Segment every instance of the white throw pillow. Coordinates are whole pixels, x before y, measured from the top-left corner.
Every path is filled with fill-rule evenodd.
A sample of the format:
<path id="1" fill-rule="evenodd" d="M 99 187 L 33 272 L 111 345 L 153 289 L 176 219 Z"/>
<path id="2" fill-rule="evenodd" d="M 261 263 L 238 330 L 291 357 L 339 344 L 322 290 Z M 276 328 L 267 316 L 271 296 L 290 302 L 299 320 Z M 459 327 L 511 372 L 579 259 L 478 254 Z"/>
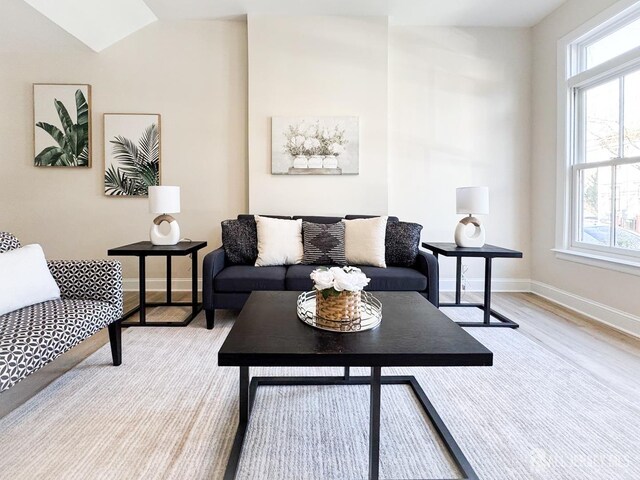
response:
<path id="1" fill-rule="evenodd" d="M 0 254 L 0 315 L 31 305 L 46 301 L 60 298 L 60 290 L 48 268 L 44 254 L 40 245 L 32 244 Z"/>
<path id="2" fill-rule="evenodd" d="M 257 229 L 258 251 L 258 255 L 255 266 L 289 265 L 301 263 L 303 258 L 302 227 L 302 219 L 292 220 L 270 218 L 256 215 L 255 217 Z"/>
<path id="3" fill-rule="evenodd" d="M 345 252 L 348 265 L 368 265 L 386 268 L 385 257 L 385 244 L 387 217 L 383 216 L 367 219 L 342 220 L 345 225 Z"/>

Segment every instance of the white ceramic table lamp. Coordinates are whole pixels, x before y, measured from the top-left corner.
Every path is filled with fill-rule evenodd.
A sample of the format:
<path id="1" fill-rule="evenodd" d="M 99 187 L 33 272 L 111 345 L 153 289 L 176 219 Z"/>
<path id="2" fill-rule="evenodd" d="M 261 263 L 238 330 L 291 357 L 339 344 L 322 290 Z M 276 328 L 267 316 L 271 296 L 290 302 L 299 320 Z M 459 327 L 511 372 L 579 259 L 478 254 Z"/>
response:
<path id="1" fill-rule="evenodd" d="M 178 243 L 180 239 L 180 229 L 176 219 L 168 214 L 180 212 L 180 186 L 152 186 L 148 188 L 149 208 L 149 213 L 160 214 L 154 220 L 150 230 L 150 240 L 153 245 L 174 245 Z M 160 231 L 160 225 L 166 221 L 169 225 L 169 232 L 165 234 Z"/>
<path id="2" fill-rule="evenodd" d="M 485 243 L 485 229 L 478 219 L 473 216 L 475 214 L 489 214 L 489 191 L 488 187 L 480 186 L 475 187 L 462 187 L 456 189 L 456 209 L 458 214 L 467 214 L 468 216 L 462 219 L 458 224 L 455 231 L 455 243 L 460 247 L 482 247 Z"/>

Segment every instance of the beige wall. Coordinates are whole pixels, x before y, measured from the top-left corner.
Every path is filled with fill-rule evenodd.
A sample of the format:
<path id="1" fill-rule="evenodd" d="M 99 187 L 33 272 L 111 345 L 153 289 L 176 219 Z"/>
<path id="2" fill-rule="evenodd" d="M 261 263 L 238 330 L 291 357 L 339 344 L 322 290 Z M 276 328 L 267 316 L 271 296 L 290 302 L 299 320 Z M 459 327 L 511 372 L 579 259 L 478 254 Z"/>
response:
<path id="1" fill-rule="evenodd" d="M 532 174 L 532 223 L 532 279 L 569 293 L 636 316 L 640 316 L 640 276 L 632 275 L 557 259 L 551 250 L 555 245 L 556 195 L 556 179 L 557 153 L 556 149 L 557 127 L 557 82 L 556 77 L 557 41 L 614 3 L 616 0 L 570 0 L 533 29 L 533 46 Z M 637 322 L 631 319 L 622 327 L 640 332 Z"/>
<path id="2" fill-rule="evenodd" d="M 7 40 L 0 45 L 1 64 L 13 66 L 0 70 L 2 112 L 0 136 L 6 149 L 0 164 L 2 179 L 0 221 L 27 242 L 42 242 L 49 257 L 68 258 L 104 257 L 110 247 L 146 238 L 151 216 L 144 199 L 105 198 L 102 194 L 103 157 L 102 116 L 104 112 L 156 112 L 162 114 L 163 183 L 182 185 L 183 212 L 178 215 L 184 236 L 209 240 L 211 249 L 220 243 L 219 221 L 245 211 L 291 214 L 389 213 L 425 225 L 423 239 L 449 241 L 459 216 L 455 214 L 455 186 L 484 183 L 491 187 L 491 214 L 485 218 L 489 241 L 524 250 L 525 260 L 496 262 L 496 275 L 510 280 L 496 286 L 516 289 L 529 278 L 528 132 L 530 41 L 527 29 L 389 28 L 385 18 L 250 16 L 248 23 L 231 21 L 189 22 L 157 22 L 97 55 L 18 0 L 10 0 L 0 6 L 0 25 Z M 271 115 L 357 115 L 360 119 L 360 175 L 341 177 L 291 177 L 270 175 Z M 31 84 L 35 82 L 85 82 L 93 85 L 93 166 L 90 170 L 38 169 L 32 167 L 32 115 Z M 163 277 L 162 261 L 153 261 L 148 277 Z M 125 278 L 137 278 L 134 262 L 125 258 Z M 469 278 L 482 277 L 480 263 L 469 261 Z M 189 278 L 186 261 L 181 260 L 175 276 Z M 444 260 L 443 277 L 453 277 L 452 265 Z"/>
<path id="3" fill-rule="evenodd" d="M 0 227 L 12 230 L 25 243 L 41 243 L 49 258 L 103 258 L 108 248 L 148 238 L 148 229 L 154 216 L 148 212 L 147 201 L 142 198 L 108 198 L 103 195 L 102 181 L 104 164 L 102 114 L 106 112 L 129 112 L 160 113 L 162 117 L 162 183 L 182 186 L 182 213 L 177 215 L 183 236 L 210 241 L 210 249 L 220 244 L 220 221 L 247 209 L 246 180 L 246 23 L 233 21 L 159 22 L 145 28 L 99 54 L 93 52 L 19 0 L 8 0 L 0 3 L 0 143 Z M 93 89 L 93 165 L 91 169 L 33 168 L 33 139 L 32 86 L 33 82 L 52 83 L 90 83 Z M 190 278 L 187 259 L 175 260 L 176 277 Z M 164 277 L 163 261 L 150 261 L 149 277 Z M 136 262 L 125 260 L 125 277 L 137 278 Z"/>
<path id="4" fill-rule="evenodd" d="M 264 16 L 248 16 L 249 92 L 249 208 L 252 213 L 338 215 L 353 213 L 386 214 L 388 209 L 387 152 L 387 18 Z M 356 176 L 271 176 L 271 116 L 317 116 L 358 116 L 360 129 L 360 174 Z"/>
<path id="5" fill-rule="evenodd" d="M 530 265 L 529 137 L 531 40 L 529 29 L 481 28 L 394 27 L 390 28 L 389 80 L 389 212 L 423 224 L 423 240 L 452 241 L 454 228 L 460 217 L 455 211 L 455 188 L 468 185 L 488 185 L 490 189 L 490 214 L 482 218 L 487 230 L 487 242 L 524 251 L 524 260 L 496 260 L 494 274 L 499 288 L 527 288 L 526 282 L 518 283 L 512 279 L 528 280 Z M 483 278 L 482 260 L 464 259 L 469 268 L 468 279 Z M 441 278 L 454 277 L 454 259 L 441 259 Z M 471 280 L 472 287 L 482 286 Z"/>

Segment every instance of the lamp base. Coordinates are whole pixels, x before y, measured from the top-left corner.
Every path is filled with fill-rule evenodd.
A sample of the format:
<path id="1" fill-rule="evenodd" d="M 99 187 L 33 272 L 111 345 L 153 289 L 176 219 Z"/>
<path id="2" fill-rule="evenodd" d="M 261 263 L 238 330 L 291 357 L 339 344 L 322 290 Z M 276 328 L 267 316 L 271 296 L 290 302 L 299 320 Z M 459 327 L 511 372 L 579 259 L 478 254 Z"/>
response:
<path id="1" fill-rule="evenodd" d="M 167 214 L 163 214 L 155 218 L 150 230 L 150 240 L 153 245 L 174 245 L 178 243 L 180 239 L 180 229 L 178 223 L 175 218 Z M 168 233 L 166 234 L 161 233 L 159 227 L 161 223 L 165 222 L 165 221 L 169 223 L 170 229 Z"/>
<path id="2" fill-rule="evenodd" d="M 482 247 L 485 243 L 485 231 L 484 227 L 479 220 L 472 216 L 470 216 L 462 219 L 457 225 L 455 232 L 455 243 L 460 247 L 473 247 L 477 248 Z"/>

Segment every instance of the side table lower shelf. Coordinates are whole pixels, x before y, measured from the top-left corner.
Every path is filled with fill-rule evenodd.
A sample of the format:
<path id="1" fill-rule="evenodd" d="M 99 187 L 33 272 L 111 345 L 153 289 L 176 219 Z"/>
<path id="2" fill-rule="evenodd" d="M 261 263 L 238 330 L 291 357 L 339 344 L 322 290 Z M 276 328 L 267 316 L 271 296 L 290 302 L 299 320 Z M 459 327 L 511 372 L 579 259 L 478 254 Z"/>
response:
<path id="1" fill-rule="evenodd" d="M 197 303 L 194 309 L 191 302 L 152 302 L 145 304 L 145 308 L 160 307 L 192 307 L 192 311 L 183 321 L 148 321 L 145 317 L 145 324 L 138 321 L 127 322 L 128 318 L 141 311 L 141 306 L 139 305 L 124 314 L 122 325 L 124 327 L 149 326 L 168 327 L 181 327 L 189 325 L 194 318 L 203 310 L 203 303 Z"/>
<path id="2" fill-rule="evenodd" d="M 489 321 L 488 323 L 484 321 L 480 322 L 464 322 L 456 321 L 457 324 L 463 327 L 495 327 L 518 328 L 519 324 L 500 313 L 492 309 L 489 309 L 489 317 L 495 317 L 499 322 L 493 322 Z M 484 311 L 486 311 L 484 304 L 480 303 L 439 303 L 441 308 L 461 307 L 478 308 Z"/>

